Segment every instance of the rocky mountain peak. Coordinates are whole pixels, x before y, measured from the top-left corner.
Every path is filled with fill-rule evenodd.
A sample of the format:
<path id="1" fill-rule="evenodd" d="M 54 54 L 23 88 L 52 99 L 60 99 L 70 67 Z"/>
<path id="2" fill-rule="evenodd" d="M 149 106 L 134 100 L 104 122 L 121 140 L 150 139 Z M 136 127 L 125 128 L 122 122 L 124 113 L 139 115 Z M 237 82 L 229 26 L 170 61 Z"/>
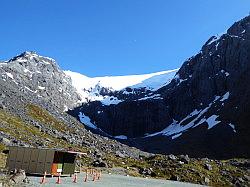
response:
<path id="1" fill-rule="evenodd" d="M 16 61 L 24 62 L 30 60 L 32 60 L 32 62 L 49 64 L 54 63 L 55 63 L 55 60 L 51 58 L 47 57 L 41 56 L 34 51 L 26 51 L 22 53 L 21 54 L 14 57 L 7 62 L 11 62 Z"/>
<path id="2" fill-rule="evenodd" d="M 26 57 L 36 55 L 38 54 L 34 51 L 26 51 L 22 53 L 18 56 L 22 56 Z"/>
<path id="3" fill-rule="evenodd" d="M 228 34 L 235 36 L 243 37 L 245 39 L 249 39 L 250 35 L 249 31 L 250 29 L 250 15 L 246 17 L 237 22 L 234 23 L 227 31 Z"/>
<path id="4" fill-rule="evenodd" d="M 21 53 L 22 54 L 16 56 L 8 61 L 8 66 L 10 66 L 21 69 L 20 68 L 27 72 L 27 71 L 32 72 L 40 72 L 43 74 L 54 73 L 58 72 L 62 73 L 62 71 L 59 66 L 53 58 L 47 57 L 42 56 L 33 51 L 28 51 Z"/>
<path id="5" fill-rule="evenodd" d="M 11 59 L 6 63 L 0 64 L 0 70 L 2 81 L 7 82 L 20 90 L 25 93 L 30 95 L 34 95 L 39 98 L 44 100 L 48 100 L 61 109 L 66 110 L 73 107 L 77 104 L 79 100 L 79 96 L 76 91 L 72 84 L 71 78 L 66 75 L 59 67 L 54 59 L 47 57 L 42 56 L 32 51 L 27 51 Z"/>

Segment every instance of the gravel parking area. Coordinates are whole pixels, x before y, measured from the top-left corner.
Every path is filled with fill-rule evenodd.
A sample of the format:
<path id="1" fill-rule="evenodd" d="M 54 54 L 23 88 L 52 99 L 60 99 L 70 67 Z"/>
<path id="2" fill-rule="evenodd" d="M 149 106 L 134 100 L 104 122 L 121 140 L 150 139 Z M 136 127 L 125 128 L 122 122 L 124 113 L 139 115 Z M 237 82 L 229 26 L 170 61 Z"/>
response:
<path id="1" fill-rule="evenodd" d="M 40 183 L 41 179 L 40 177 L 29 177 L 31 183 L 27 186 L 46 186 L 50 187 L 55 186 L 67 186 L 78 187 L 82 186 L 91 187 L 139 187 L 137 186 L 144 187 L 164 187 L 168 186 L 175 187 L 197 187 L 201 185 L 197 185 L 188 183 L 184 183 L 173 181 L 154 179 L 141 178 L 128 176 L 116 175 L 110 175 L 106 174 L 102 175 L 101 179 L 93 182 L 91 176 L 86 183 L 85 181 L 84 183 L 85 174 L 81 173 L 82 174 L 78 174 L 78 178 L 77 183 L 73 183 L 73 178 L 71 177 L 62 177 L 61 180 L 61 184 L 56 184 L 57 178 L 57 177 L 52 178 L 48 178 L 46 179 L 46 183 L 41 185 Z"/>

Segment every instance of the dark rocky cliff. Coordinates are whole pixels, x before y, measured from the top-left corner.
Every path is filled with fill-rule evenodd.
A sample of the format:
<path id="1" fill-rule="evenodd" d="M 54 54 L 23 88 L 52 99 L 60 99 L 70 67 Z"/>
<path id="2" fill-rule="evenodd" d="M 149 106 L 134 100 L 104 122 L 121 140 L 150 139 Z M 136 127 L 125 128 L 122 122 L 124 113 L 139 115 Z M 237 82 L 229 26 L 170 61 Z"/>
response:
<path id="1" fill-rule="evenodd" d="M 204 155 L 213 155 L 212 151 L 219 150 L 226 145 L 226 150 L 231 147 L 235 150 L 235 154 L 239 154 L 245 156 L 249 156 L 250 152 L 247 148 L 250 142 L 249 137 L 250 129 L 249 125 L 250 117 L 250 88 L 249 84 L 250 78 L 250 16 L 249 16 L 232 25 L 226 33 L 219 37 L 214 36 L 209 39 L 202 48 L 200 52 L 186 61 L 182 66 L 170 84 L 154 92 L 159 95 L 164 99 L 128 100 L 117 105 L 104 106 L 97 102 L 89 103 L 69 112 L 76 116 L 81 111 L 91 118 L 94 123 L 104 131 L 112 135 L 124 135 L 135 139 L 127 141 L 132 145 L 136 146 L 157 152 L 169 152 L 182 150 L 182 152 L 197 152 L 201 153 L 204 148 Z M 162 130 L 172 125 L 175 131 L 167 134 L 159 133 L 154 136 L 143 138 L 139 138 L 147 134 L 154 133 Z M 182 148 L 183 144 L 188 139 L 193 146 L 186 146 L 186 148 Z M 160 146 L 156 146 L 155 142 L 161 139 Z M 177 126 L 185 130 L 180 131 L 176 131 Z M 172 137 L 179 134 L 181 136 L 176 139 Z M 221 156 L 221 151 L 213 153 Z M 210 127 L 212 122 L 217 125 Z M 233 154 L 233 151 L 229 151 L 228 155 Z M 208 147 L 213 147 L 213 149 L 207 150 Z M 197 145 L 197 141 L 202 142 Z M 166 142 L 165 147 L 163 142 Z"/>

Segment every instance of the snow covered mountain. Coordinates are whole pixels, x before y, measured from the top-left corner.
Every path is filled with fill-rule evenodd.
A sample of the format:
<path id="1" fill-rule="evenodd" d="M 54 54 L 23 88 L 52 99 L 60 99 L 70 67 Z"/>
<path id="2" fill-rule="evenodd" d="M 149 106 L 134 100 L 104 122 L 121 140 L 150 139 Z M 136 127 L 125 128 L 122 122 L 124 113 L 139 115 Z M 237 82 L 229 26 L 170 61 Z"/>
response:
<path id="1" fill-rule="evenodd" d="M 53 59 L 41 56 L 33 52 L 26 52 L 13 58 L 7 62 L 0 63 L 0 110 L 8 110 L 26 120 L 27 122 L 42 128 L 55 137 L 65 137 L 66 133 L 70 142 L 81 141 L 83 136 L 78 134 L 71 135 L 69 131 L 59 133 L 53 129 L 54 121 L 49 127 L 45 127 L 33 120 L 28 115 L 36 109 L 28 110 L 27 106 L 33 104 L 41 106 L 56 116 L 63 119 L 64 110 L 71 116 L 65 114 L 67 125 L 71 128 L 75 124 L 72 116 L 83 123 L 88 130 L 118 139 L 124 143 L 150 152 L 162 153 L 188 154 L 193 156 L 222 158 L 238 156 L 249 157 L 250 131 L 249 125 L 250 117 L 250 88 L 249 84 L 250 70 L 250 16 L 249 16 L 233 24 L 226 33 L 218 37 L 211 37 L 202 47 L 199 53 L 185 61 L 180 69 L 142 75 L 138 75 L 90 78 L 80 74 L 68 71 L 62 71 Z M 45 114 L 38 110 L 38 119 Z M 4 137 L 10 137 L 6 133 Z M 77 130 L 82 127 L 81 123 Z"/>
<path id="2" fill-rule="evenodd" d="M 120 94 L 127 95 L 133 94 L 137 90 L 143 89 L 149 91 L 155 91 L 164 86 L 168 84 L 173 78 L 178 70 L 177 68 L 173 70 L 165 71 L 155 73 L 140 75 L 116 76 L 97 77 L 91 78 L 76 72 L 68 71 L 64 71 L 64 73 L 71 77 L 73 86 L 76 88 L 82 99 L 82 102 L 101 101 L 104 105 L 117 104 L 123 101 L 123 99 L 119 99 L 116 93 L 115 92 Z"/>
<path id="3" fill-rule="evenodd" d="M 110 97 L 108 100 L 113 102 L 103 102 L 103 100 L 91 100 L 81 106 L 69 111 L 69 113 L 82 121 L 88 121 L 90 129 L 95 130 L 99 129 L 129 145 L 137 147 L 144 150 L 159 153 L 174 153 L 181 154 L 185 153 L 195 156 L 225 157 L 240 156 L 246 157 L 250 155 L 249 147 L 250 141 L 249 135 L 250 107 L 250 88 L 249 84 L 250 70 L 250 15 L 234 24 L 224 34 L 219 37 L 212 36 L 202 47 L 200 52 L 184 62 L 180 69 L 170 72 L 169 77 L 166 73 L 150 76 L 146 79 L 137 81 L 116 87 L 98 92 Z M 96 79 L 97 87 L 100 88 L 104 81 Z M 158 77 L 160 81 L 154 84 Z"/>

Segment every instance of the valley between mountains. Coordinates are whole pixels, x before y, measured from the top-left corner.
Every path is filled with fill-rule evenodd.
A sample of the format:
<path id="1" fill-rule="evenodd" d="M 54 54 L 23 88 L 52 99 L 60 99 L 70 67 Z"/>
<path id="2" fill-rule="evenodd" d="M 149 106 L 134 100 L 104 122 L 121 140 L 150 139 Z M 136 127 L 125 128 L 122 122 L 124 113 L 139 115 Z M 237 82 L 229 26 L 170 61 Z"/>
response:
<path id="1" fill-rule="evenodd" d="M 213 36 L 203 45 L 199 53 L 187 59 L 181 67 L 177 69 L 142 75 L 96 77 L 92 78 L 69 70 L 62 70 L 54 59 L 42 56 L 32 51 L 25 52 L 7 61 L 0 62 L 0 148 L 3 152 L 10 145 L 43 147 L 72 149 L 88 153 L 81 161 L 84 166 L 102 167 L 109 172 L 121 172 L 134 176 L 161 178 L 217 186 L 249 186 L 250 178 L 250 147 L 250 84 L 250 15 L 235 23 L 222 36 Z M 2 168 L 6 155 L 1 152 Z"/>

